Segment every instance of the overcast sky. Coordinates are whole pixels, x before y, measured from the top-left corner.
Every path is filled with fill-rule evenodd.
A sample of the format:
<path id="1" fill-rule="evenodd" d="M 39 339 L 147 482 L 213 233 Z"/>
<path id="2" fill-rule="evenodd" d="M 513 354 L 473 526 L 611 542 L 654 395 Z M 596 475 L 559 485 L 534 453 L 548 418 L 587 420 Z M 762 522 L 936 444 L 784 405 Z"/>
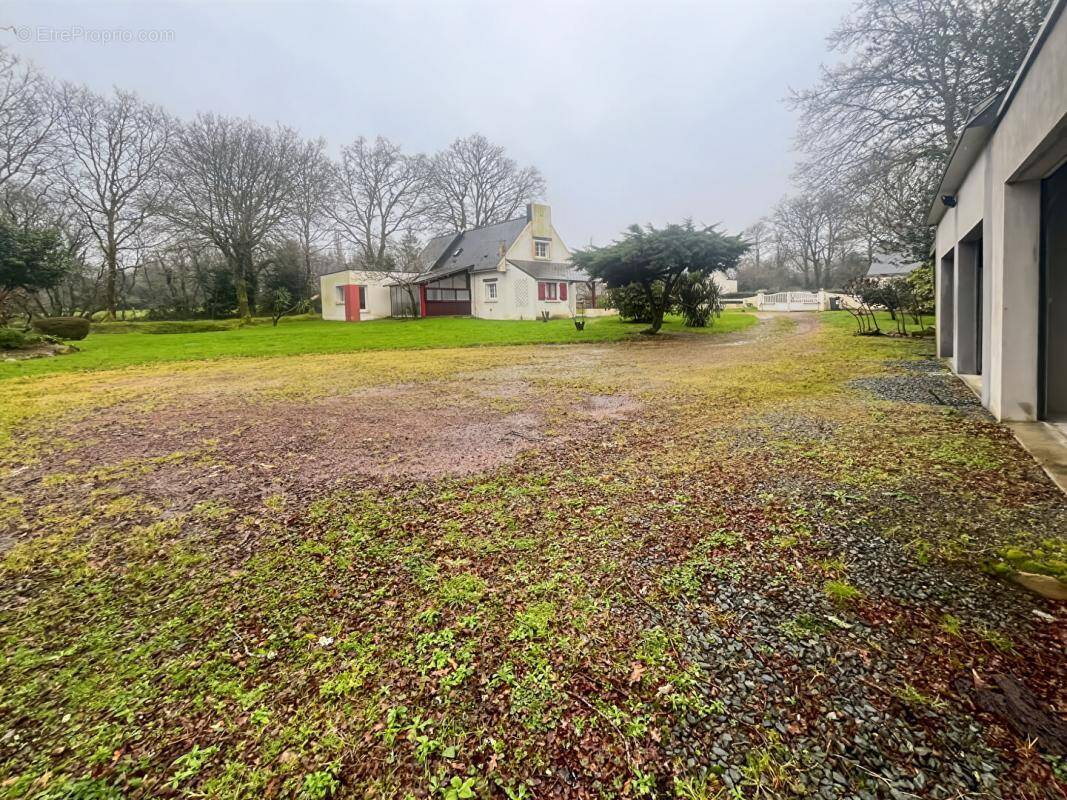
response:
<path id="1" fill-rule="evenodd" d="M 556 226 L 571 247 L 607 243 L 630 222 L 664 223 L 688 217 L 737 231 L 762 215 L 788 189 L 793 163 L 794 117 L 781 101 L 790 86 L 810 86 L 828 55 L 824 39 L 849 7 L 847 0 L 717 0 L 713 2 L 557 2 L 553 0 L 259 3 L 247 2 L 5 2 L 0 21 L 19 30 L 0 32 L 1 41 L 54 76 L 104 90 L 114 85 L 133 90 L 184 118 L 205 110 L 291 125 L 309 136 L 325 136 L 333 149 L 359 135 L 390 137 L 411 151 L 434 151 L 461 135 L 480 131 L 522 163 L 536 165 L 545 175 Z M 163 43 L 87 41 L 89 31 L 113 30 L 172 39 Z M 70 33 L 82 41 L 41 41 Z"/>

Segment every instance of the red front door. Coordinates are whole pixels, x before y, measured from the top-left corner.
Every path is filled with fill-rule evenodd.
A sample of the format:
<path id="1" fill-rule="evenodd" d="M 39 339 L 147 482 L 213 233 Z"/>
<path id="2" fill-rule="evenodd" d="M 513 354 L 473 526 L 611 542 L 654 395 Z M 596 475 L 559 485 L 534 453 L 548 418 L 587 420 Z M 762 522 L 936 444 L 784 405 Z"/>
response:
<path id="1" fill-rule="evenodd" d="M 359 285 L 350 285 L 344 285 L 345 313 L 345 317 L 346 321 L 360 321 L 361 289 Z"/>

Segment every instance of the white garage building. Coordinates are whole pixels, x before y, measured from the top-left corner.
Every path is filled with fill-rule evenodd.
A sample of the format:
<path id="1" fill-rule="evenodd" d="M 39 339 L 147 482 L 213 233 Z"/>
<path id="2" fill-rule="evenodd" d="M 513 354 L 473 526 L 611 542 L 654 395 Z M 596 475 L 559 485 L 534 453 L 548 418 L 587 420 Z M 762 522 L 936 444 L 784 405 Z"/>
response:
<path id="1" fill-rule="evenodd" d="M 938 299 L 938 353 L 951 362 L 952 368 L 980 388 L 982 403 L 1000 420 L 1067 420 L 1067 19 L 1063 13 L 1067 0 L 1057 0 L 1010 87 L 978 106 L 957 141 L 928 220 L 936 228 L 936 275 Z"/>

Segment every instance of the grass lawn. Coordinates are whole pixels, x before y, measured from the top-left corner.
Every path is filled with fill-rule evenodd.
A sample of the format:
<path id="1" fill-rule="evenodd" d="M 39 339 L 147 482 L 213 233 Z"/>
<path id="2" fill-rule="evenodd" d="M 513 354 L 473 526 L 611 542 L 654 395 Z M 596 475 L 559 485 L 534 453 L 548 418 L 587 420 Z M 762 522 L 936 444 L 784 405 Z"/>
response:
<path id="1" fill-rule="evenodd" d="M 570 320 L 532 321 L 497 321 L 456 317 L 442 317 L 413 320 L 381 320 L 355 324 L 302 319 L 282 322 L 275 328 L 266 321 L 227 330 L 189 333 L 141 333 L 140 327 L 159 328 L 159 323 L 106 323 L 99 325 L 122 333 L 93 333 L 76 345 L 81 352 L 60 357 L 16 362 L 0 362 L 0 379 L 58 372 L 100 370 L 155 363 L 239 357 L 266 357 L 316 353 L 339 353 L 370 350 L 441 348 L 542 343 L 564 344 L 615 341 L 639 335 L 645 325 L 625 323 L 614 317 L 590 319 L 584 331 L 577 331 Z M 726 311 L 710 328 L 686 328 L 678 316 L 666 319 L 662 334 L 690 332 L 713 334 L 733 332 L 755 324 L 755 316 L 736 311 Z M 162 323 L 172 329 L 181 329 L 182 323 Z"/>
<path id="2" fill-rule="evenodd" d="M 916 324 L 910 315 L 905 315 L 905 327 L 908 335 L 915 335 L 931 330 L 936 323 L 936 316 L 921 316 L 921 324 Z M 880 330 L 884 335 L 897 335 L 898 328 L 896 323 L 889 311 L 875 311 L 874 314 Z M 841 325 L 846 320 L 851 323 L 852 329 L 856 329 L 856 323 L 854 318 L 847 316 L 847 312 L 831 315 Z"/>
<path id="3" fill-rule="evenodd" d="M 1003 428 L 974 406 L 936 405 L 926 387 L 949 399 L 948 378 L 931 373 L 929 339 L 852 336 L 846 313 L 763 320 L 751 336 L 630 337 L 616 321 L 590 326 L 592 345 L 373 350 L 387 333 L 471 343 L 472 331 L 572 337 L 562 325 L 481 325 L 469 320 L 302 327 L 186 335 L 115 334 L 92 339 L 102 368 L 136 363 L 137 345 L 120 356 L 123 341 L 184 342 L 204 359 L 38 375 L 0 383 L 0 799 L 201 798 L 389 799 L 675 798 L 685 800 L 930 797 L 1062 797 L 1067 767 L 1047 728 L 1014 728 L 996 687 L 1018 688 L 1037 711 L 1066 707 L 1062 609 L 989 573 L 1014 563 L 1054 572 L 1067 562 L 1067 501 Z M 345 352 L 284 354 L 305 329 L 309 338 L 345 337 Z M 605 344 L 597 332 L 626 335 L 627 341 Z"/>

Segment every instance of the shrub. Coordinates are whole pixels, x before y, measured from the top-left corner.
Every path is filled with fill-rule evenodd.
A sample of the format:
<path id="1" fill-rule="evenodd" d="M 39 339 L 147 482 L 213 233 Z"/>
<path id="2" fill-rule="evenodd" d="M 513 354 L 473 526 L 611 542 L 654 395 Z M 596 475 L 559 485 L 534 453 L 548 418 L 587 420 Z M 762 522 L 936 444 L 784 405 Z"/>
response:
<path id="1" fill-rule="evenodd" d="M 27 342 L 27 335 L 22 331 L 15 329 L 14 328 L 0 328 L 0 350 L 8 350 L 17 349 L 26 346 Z"/>
<path id="2" fill-rule="evenodd" d="M 645 291 L 639 284 L 634 283 L 624 286 L 610 289 L 607 293 L 610 297 L 610 306 L 618 310 L 621 318 L 628 321 L 642 323 L 652 323 L 652 309 Z M 662 292 L 662 287 L 658 282 L 653 288 L 654 293 L 657 291 Z"/>
<path id="3" fill-rule="evenodd" d="M 42 333 L 63 339 L 74 340 L 84 339 L 90 331 L 90 323 L 88 319 L 80 317 L 44 317 L 34 319 L 33 327 Z"/>
<path id="4" fill-rule="evenodd" d="M 707 327 L 714 314 L 721 313 L 720 294 L 718 286 L 710 276 L 705 276 L 698 273 L 687 273 L 678 280 L 678 308 L 683 316 L 686 327 Z"/>

